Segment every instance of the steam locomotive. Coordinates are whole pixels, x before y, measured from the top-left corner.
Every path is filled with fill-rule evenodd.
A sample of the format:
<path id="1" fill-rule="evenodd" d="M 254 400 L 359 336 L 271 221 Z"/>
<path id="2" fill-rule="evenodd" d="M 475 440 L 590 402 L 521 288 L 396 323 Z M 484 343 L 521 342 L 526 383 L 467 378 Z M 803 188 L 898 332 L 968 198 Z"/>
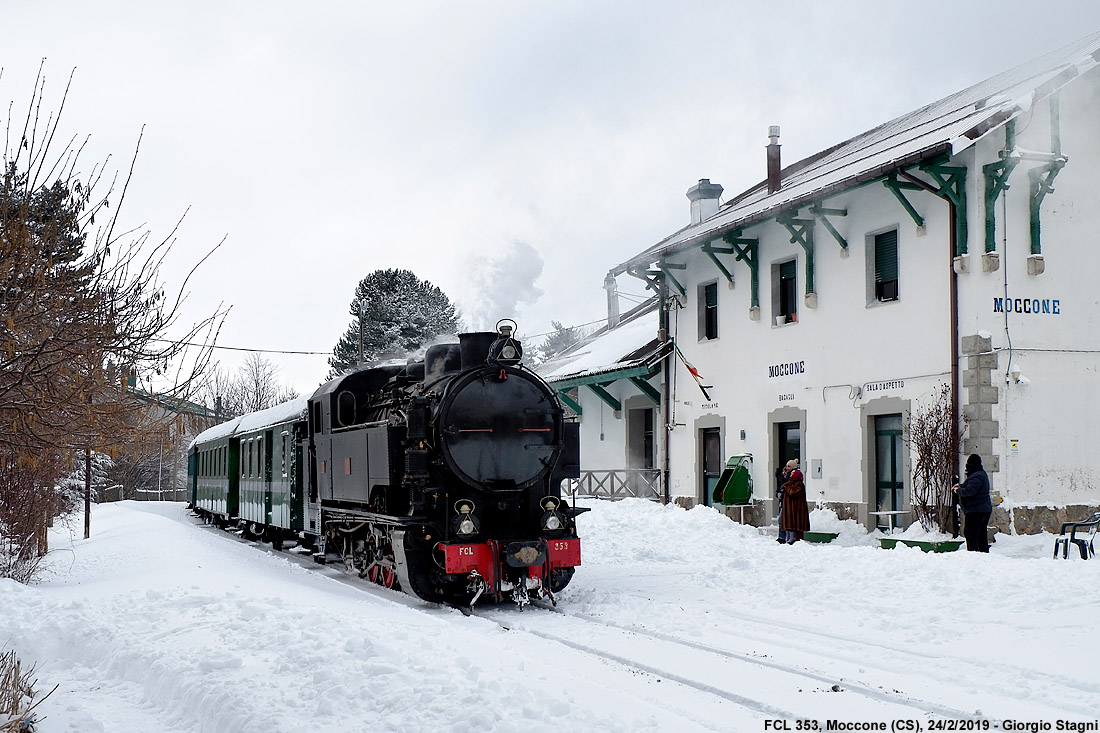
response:
<path id="1" fill-rule="evenodd" d="M 188 451 L 193 509 L 203 520 L 224 527 L 234 526 L 279 548 L 290 538 L 312 548 L 318 563 L 336 557 L 359 576 L 428 601 L 464 605 L 509 598 L 523 606 L 535 598 L 550 599 L 568 584 L 581 560 L 575 518 L 586 509 L 570 506 L 560 493 L 563 479 L 579 477 L 579 425 L 567 420 L 553 389 L 521 363 L 522 347 L 513 336 L 515 322 L 505 319 L 496 331 L 461 334 L 458 342 L 431 346 L 422 361 L 360 369 L 324 383 L 311 395 L 213 427 L 196 437 Z"/>

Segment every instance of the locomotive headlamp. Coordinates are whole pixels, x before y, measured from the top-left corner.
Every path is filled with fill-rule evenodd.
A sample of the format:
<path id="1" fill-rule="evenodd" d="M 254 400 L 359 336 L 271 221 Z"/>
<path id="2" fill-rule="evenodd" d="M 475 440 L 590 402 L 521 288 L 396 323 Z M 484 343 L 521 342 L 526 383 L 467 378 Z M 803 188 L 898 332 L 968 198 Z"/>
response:
<path id="1" fill-rule="evenodd" d="M 473 502 L 467 499 L 461 499 L 455 502 L 455 510 L 457 514 L 452 524 L 455 534 L 461 537 L 469 537 L 475 535 L 479 532 L 479 523 L 477 519 L 473 514 L 475 506 Z"/>
<path id="2" fill-rule="evenodd" d="M 517 324 L 510 319 L 503 319 L 497 323 L 498 338 L 490 345 L 488 359 L 489 363 L 504 366 L 514 366 L 522 360 L 523 352 L 522 345 L 512 336 Z"/>
<path id="3" fill-rule="evenodd" d="M 561 529 L 562 524 L 560 519 L 556 513 L 552 512 L 548 512 L 543 521 L 543 528 L 548 531 L 553 531 Z"/>
<path id="4" fill-rule="evenodd" d="M 453 530 L 456 535 L 461 538 L 468 538 L 478 534 L 480 530 L 479 522 L 477 518 L 470 514 L 461 514 L 454 518 L 452 525 Z"/>

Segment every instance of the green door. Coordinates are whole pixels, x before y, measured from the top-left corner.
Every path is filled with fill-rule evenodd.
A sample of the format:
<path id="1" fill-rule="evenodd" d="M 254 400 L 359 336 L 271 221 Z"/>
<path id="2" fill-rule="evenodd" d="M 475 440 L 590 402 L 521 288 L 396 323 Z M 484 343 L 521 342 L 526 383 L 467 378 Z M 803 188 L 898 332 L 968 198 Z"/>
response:
<path id="1" fill-rule="evenodd" d="M 722 457 L 720 428 L 707 428 L 700 431 L 700 439 L 702 452 L 703 498 L 705 505 L 710 506 L 714 503 L 712 495 L 724 467 Z"/>
<path id="2" fill-rule="evenodd" d="M 883 512 L 904 510 L 904 487 L 902 471 L 902 414 L 875 416 L 876 511 Z M 892 526 L 889 516 L 879 515 L 878 527 L 885 528 Z"/>

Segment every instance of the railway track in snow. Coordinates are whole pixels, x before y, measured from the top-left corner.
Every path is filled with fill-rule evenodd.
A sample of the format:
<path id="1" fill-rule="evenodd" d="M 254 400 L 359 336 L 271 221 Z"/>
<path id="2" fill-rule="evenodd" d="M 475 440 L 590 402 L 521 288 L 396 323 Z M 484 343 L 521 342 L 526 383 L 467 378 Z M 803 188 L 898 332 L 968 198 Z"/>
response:
<path id="1" fill-rule="evenodd" d="M 479 607 L 473 610 L 438 607 L 449 612 L 460 610 L 466 615 L 493 623 L 511 632 L 521 633 L 555 643 L 633 672 L 684 686 L 708 698 L 724 701 L 763 719 L 816 720 L 828 717 L 847 720 L 855 710 L 865 717 L 886 720 L 927 717 L 964 718 L 970 714 L 915 697 L 848 678 L 830 676 L 801 665 L 783 663 L 762 654 L 725 649 L 660 632 L 579 613 L 567 612 L 541 604 L 523 613 L 514 608 Z M 431 612 L 433 607 L 397 591 L 383 588 L 347 571 L 340 565 L 315 565 L 310 556 L 274 549 L 234 532 L 218 532 L 223 536 L 331 577 L 347 585 L 388 601 Z M 695 718 L 690 710 L 683 710 L 686 719 Z"/>
<path id="2" fill-rule="evenodd" d="M 866 680 L 868 673 L 889 676 L 890 670 L 936 659 L 933 655 L 899 649 L 797 625 L 782 626 L 766 619 L 737 617 L 737 623 L 760 627 L 759 633 L 737 635 L 742 647 L 747 640 L 758 648 L 753 652 L 712 643 L 705 643 L 646 628 L 537 604 L 537 612 L 522 612 L 510 607 L 482 607 L 462 612 L 495 624 L 502 628 L 553 642 L 632 672 L 684 686 L 704 696 L 731 704 L 762 718 L 801 720 L 850 719 L 854 710 L 864 719 L 897 720 L 973 719 L 976 711 L 964 711 L 935 702 L 937 695 L 928 691 L 916 694 Z M 344 570 L 340 565 L 316 565 L 309 556 L 287 551 L 279 552 L 233 532 L 222 535 L 331 577 L 347 585 L 390 602 L 429 612 L 450 608 L 432 606 L 397 591 L 383 588 Z M 806 658 L 806 663 L 794 663 L 778 659 L 777 651 Z M 839 666 L 848 668 L 848 673 L 830 674 L 820 670 Z M 956 659 L 968 668 L 976 664 L 968 659 Z M 687 720 L 694 717 L 689 709 L 684 711 Z M 981 716 L 995 724 L 998 718 Z"/>
<path id="3" fill-rule="evenodd" d="M 474 613 L 509 630 L 530 634 L 638 671 L 685 686 L 729 702 L 767 718 L 794 720 L 850 719 L 855 710 L 863 720 L 901 720 L 962 719 L 975 717 L 973 711 L 962 711 L 900 691 L 845 677 L 833 677 L 805 666 L 780 662 L 759 654 L 734 651 L 656 631 L 585 615 L 546 608 L 549 614 L 518 613 L 513 610 L 483 609 Z"/>

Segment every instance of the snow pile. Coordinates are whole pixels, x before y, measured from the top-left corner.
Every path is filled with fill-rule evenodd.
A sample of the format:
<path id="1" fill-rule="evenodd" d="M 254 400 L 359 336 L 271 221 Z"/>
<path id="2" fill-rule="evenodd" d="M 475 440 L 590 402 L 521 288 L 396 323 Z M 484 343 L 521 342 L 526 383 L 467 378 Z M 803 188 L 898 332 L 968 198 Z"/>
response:
<path id="1" fill-rule="evenodd" d="M 852 519 L 840 520 L 834 510 L 826 508 L 815 508 L 810 513 L 810 524 L 812 532 L 833 533 L 838 535 L 832 542 L 842 546 L 877 545 L 877 538 L 874 533 L 869 533 L 865 527 Z"/>
<path id="2" fill-rule="evenodd" d="M 26 664 L 37 663 L 40 688 L 61 687 L 42 705 L 43 731 L 351 731 L 761 730 L 771 707 L 751 702 L 774 694 L 760 673 L 710 679 L 713 689 L 737 694 L 711 695 L 616 660 L 633 653 L 625 648 L 610 660 L 585 650 L 589 639 L 561 632 L 568 644 L 518 630 L 521 626 L 550 630 L 587 619 L 634 630 L 638 656 L 653 670 L 669 662 L 644 634 L 661 634 L 688 646 L 720 649 L 734 658 L 864 688 L 993 718 L 1100 719 L 1100 670 L 1094 665 L 1067 665 L 1062 650 L 1096 635 L 1099 622 L 1086 610 L 1100 606 L 1100 562 L 1050 560 L 1052 536 L 999 537 L 990 555 L 878 549 L 874 535 L 818 510 L 813 528 L 840 532 L 834 543 L 783 545 L 704 506 L 688 511 L 640 500 L 584 503 L 593 510 L 580 516 L 583 562 L 570 586 L 559 594 L 559 614 L 536 608 L 493 610 L 510 626 L 357 584 L 332 567 L 317 568 L 295 553 L 276 553 L 198 523 L 178 503 L 126 503 L 95 506 L 88 542 L 55 529 L 45 582 L 31 587 L 0 580 L 0 646 L 13 647 Z M 846 704 L 850 720 L 860 720 L 859 697 L 822 696 L 823 681 L 791 702 L 816 715 Z M 583 632 L 595 639 L 601 627 Z"/>

